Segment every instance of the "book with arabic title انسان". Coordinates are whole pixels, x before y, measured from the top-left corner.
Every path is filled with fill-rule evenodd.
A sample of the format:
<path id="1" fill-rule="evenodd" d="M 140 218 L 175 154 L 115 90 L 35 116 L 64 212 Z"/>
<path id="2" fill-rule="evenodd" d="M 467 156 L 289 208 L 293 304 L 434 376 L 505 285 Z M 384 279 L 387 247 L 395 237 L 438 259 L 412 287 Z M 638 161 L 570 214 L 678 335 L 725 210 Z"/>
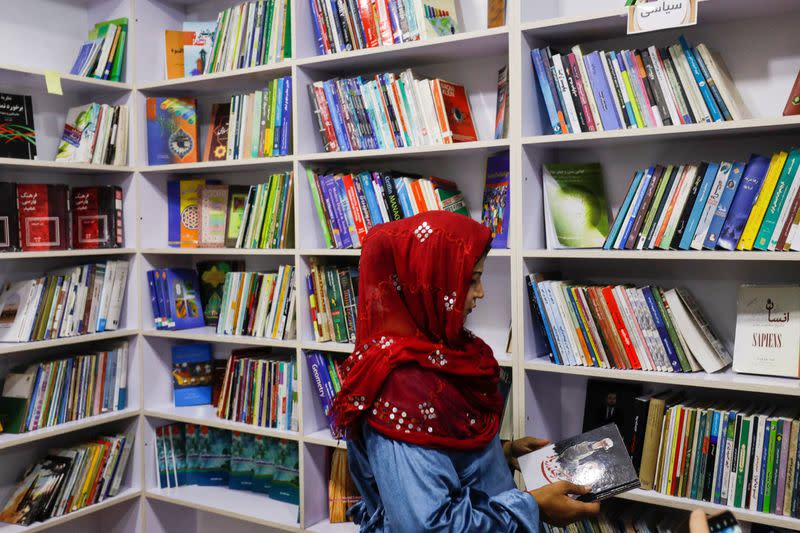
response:
<path id="1" fill-rule="evenodd" d="M 640 487 L 640 481 L 616 424 L 612 423 L 571 438 L 566 439 L 520 457 L 519 462 L 527 490 L 533 490 L 554 482 L 564 480 L 580 485 L 591 486 L 591 492 L 577 498 L 582 501 L 598 501 Z"/>

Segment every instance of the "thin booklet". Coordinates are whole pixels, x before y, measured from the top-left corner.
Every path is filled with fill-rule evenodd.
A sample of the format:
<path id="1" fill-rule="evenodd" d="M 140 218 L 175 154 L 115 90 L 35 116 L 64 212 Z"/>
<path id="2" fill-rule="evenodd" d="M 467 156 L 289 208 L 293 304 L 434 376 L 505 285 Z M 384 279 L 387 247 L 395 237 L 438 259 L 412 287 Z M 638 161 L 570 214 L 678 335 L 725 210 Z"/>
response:
<path id="1" fill-rule="evenodd" d="M 612 423 L 571 438 L 552 444 L 519 458 L 519 463 L 527 490 L 533 490 L 561 480 L 592 487 L 590 492 L 577 498 L 582 501 L 598 501 L 640 487 L 639 479 L 616 424 Z"/>

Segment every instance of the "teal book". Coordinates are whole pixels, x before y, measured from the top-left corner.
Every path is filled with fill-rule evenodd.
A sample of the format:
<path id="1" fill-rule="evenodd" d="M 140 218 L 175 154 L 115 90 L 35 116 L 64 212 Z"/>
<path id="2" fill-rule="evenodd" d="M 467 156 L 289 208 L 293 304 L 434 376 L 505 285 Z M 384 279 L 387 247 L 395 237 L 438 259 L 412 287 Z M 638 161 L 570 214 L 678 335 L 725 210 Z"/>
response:
<path id="1" fill-rule="evenodd" d="M 800 149 L 794 148 L 790 153 L 785 163 L 769 204 L 754 244 L 754 249 L 765 251 L 769 249 L 770 244 L 782 211 L 786 201 L 791 201 L 792 199 L 787 200 L 788 195 L 794 179 L 799 179 L 797 175 L 800 164 Z M 774 238 L 775 242 L 777 242 L 777 237 Z"/>
<path id="2" fill-rule="evenodd" d="M 543 178 L 544 183 L 545 223 L 548 249 L 573 248 L 599 248 L 603 246 L 609 231 L 608 207 L 605 194 L 602 171 L 598 162 L 589 164 L 549 164 L 544 166 Z"/>
<path id="3" fill-rule="evenodd" d="M 254 435 L 235 431 L 231 432 L 231 449 L 230 464 L 229 487 L 236 490 L 253 490 L 255 458 L 255 439 Z"/>
<path id="4" fill-rule="evenodd" d="M 268 438 L 261 435 L 255 435 L 253 445 L 253 463 L 252 490 L 260 493 L 269 494 L 270 492 L 274 475 L 274 470 L 276 443 L 274 439 Z"/>
<path id="5" fill-rule="evenodd" d="M 231 442 L 231 433 L 226 430 L 204 426 L 199 426 L 195 436 L 197 452 L 197 466 L 195 478 L 195 483 L 199 485 L 212 486 L 227 486 L 229 477 Z"/>
<path id="6" fill-rule="evenodd" d="M 269 492 L 269 496 L 273 499 L 296 505 L 299 505 L 299 457 L 298 446 L 296 442 L 281 440 L 276 441 L 275 459 L 274 466 L 274 474 Z"/>

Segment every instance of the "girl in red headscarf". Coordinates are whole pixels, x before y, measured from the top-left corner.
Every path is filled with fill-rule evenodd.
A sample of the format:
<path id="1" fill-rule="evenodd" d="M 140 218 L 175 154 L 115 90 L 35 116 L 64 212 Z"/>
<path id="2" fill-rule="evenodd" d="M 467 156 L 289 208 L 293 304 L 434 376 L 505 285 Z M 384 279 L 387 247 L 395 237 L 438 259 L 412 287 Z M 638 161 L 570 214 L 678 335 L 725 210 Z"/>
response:
<path id="1" fill-rule="evenodd" d="M 547 443 L 533 438 L 501 444 L 497 436 L 503 403 L 498 387 L 499 368 L 490 347 L 463 327 L 466 316 L 484 295 L 480 277 L 491 239 L 489 229 L 459 214 L 435 211 L 375 227 L 364 242 L 361 256 L 356 349 L 345 361 L 342 388 L 333 405 L 337 427 L 347 434 L 351 474 L 363 498 L 350 512 L 362 532 L 487 532 L 538 531 L 540 518 L 559 526 L 598 512 L 597 504 L 580 503 L 568 495 L 585 493 L 587 489 L 563 482 L 526 493 L 515 487 L 509 467 L 520 456 Z"/>

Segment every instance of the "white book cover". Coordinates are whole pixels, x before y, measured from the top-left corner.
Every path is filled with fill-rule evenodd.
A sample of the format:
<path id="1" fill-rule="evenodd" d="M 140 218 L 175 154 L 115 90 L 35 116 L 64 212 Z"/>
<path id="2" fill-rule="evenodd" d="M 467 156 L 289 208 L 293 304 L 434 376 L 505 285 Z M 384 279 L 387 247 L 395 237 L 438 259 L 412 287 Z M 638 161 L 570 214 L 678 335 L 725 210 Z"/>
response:
<path id="1" fill-rule="evenodd" d="M 100 107 L 96 102 L 83 106 L 71 108 L 68 111 L 61 140 L 55 157 L 55 161 L 66 162 L 82 162 L 87 163 L 91 161 Z"/>
<path id="2" fill-rule="evenodd" d="M 786 285 L 758 286 L 746 285 L 740 287 L 737 300 L 737 314 L 733 366 L 735 372 L 800 378 L 800 285 Z"/>
<path id="3" fill-rule="evenodd" d="M 36 280 L 26 280 L 11 284 L 0 296 L 0 342 L 18 342 L 28 340 L 25 336 L 25 325 L 28 313 L 35 313 L 35 307 L 28 305 L 36 287 Z"/>
<path id="4" fill-rule="evenodd" d="M 720 359 L 716 351 L 684 305 L 678 293 L 673 289 L 664 292 L 665 298 L 669 304 L 675 326 L 681 333 L 694 356 L 705 371 L 711 373 L 716 372 L 726 367 L 727 363 Z"/>

